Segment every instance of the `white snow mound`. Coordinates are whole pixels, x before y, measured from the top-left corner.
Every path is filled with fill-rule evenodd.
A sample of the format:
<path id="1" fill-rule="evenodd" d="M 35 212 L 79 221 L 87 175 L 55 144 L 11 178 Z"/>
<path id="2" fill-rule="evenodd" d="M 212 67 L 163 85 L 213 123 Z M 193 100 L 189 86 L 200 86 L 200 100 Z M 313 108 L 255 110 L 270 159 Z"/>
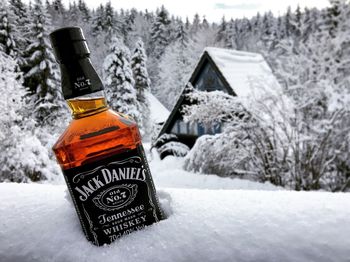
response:
<path id="1" fill-rule="evenodd" d="M 349 222 L 350 212 L 350 194 L 314 193 L 279 191 L 213 190 L 187 189 L 159 189 L 158 193 L 164 210 L 168 213 L 168 218 L 141 231 L 130 234 L 105 247 L 96 247 L 86 241 L 73 207 L 65 198 L 66 186 L 29 184 L 10 184 L 2 183 L 0 187 L 0 262 L 52 261 L 77 262 L 84 261 L 95 262 L 106 261 L 148 261 L 152 262 L 163 261 L 294 261 L 328 261 L 350 261 L 350 226 Z"/>

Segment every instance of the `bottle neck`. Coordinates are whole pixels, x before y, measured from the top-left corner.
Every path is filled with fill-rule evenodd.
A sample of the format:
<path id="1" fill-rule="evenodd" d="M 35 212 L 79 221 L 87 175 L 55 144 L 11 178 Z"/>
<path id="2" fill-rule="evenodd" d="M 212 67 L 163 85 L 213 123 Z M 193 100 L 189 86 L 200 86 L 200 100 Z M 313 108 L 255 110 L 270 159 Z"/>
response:
<path id="1" fill-rule="evenodd" d="M 85 117 L 99 113 L 104 111 L 108 109 L 108 107 L 105 96 L 103 90 L 98 92 L 78 97 L 72 98 L 67 100 L 67 103 L 72 113 L 72 118 L 77 119 Z"/>
<path id="2" fill-rule="evenodd" d="M 60 62 L 61 80 L 63 95 L 67 102 L 72 112 L 72 115 L 74 119 L 85 117 L 91 115 L 107 110 L 107 105 L 103 89 L 103 85 L 101 80 L 92 65 L 89 56 L 87 55 L 79 59 L 73 58 L 67 61 Z"/>
<path id="3" fill-rule="evenodd" d="M 103 85 L 101 80 L 92 65 L 89 57 L 87 56 L 78 59 L 74 59 L 62 62 L 60 65 L 61 75 L 61 82 L 63 95 L 66 100 L 90 94 L 103 90 Z"/>

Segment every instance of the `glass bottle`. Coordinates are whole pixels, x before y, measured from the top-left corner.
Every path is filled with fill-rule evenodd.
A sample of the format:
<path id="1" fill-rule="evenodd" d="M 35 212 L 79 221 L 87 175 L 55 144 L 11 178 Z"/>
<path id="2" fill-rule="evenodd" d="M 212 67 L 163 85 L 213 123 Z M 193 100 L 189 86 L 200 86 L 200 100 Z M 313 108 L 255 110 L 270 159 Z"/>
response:
<path id="1" fill-rule="evenodd" d="M 102 82 L 93 67 L 90 60 L 90 52 L 81 28 L 77 27 L 69 27 L 56 30 L 49 35 L 54 51 L 56 59 L 60 66 L 62 81 L 62 88 L 63 94 L 71 110 L 73 119 L 53 147 L 57 160 L 60 165 L 85 235 L 89 241 L 96 245 L 108 244 L 120 237 L 133 231 L 141 229 L 162 219 L 162 214 L 149 168 L 142 145 L 139 131 L 136 123 L 130 118 L 114 111 L 109 108 L 104 95 Z"/>

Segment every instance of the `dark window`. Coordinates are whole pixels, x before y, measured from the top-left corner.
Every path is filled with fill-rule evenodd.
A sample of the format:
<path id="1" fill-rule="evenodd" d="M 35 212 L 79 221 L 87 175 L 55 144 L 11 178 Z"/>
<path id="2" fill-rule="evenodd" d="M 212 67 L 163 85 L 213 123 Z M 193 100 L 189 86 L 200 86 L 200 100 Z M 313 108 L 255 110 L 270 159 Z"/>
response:
<path id="1" fill-rule="evenodd" d="M 211 65 L 207 62 L 200 73 L 195 82 L 193 86 L 197 89 L 203 91 L 213 91 L 218 90 L 222 91 L 227 92 L 223 84 L 215 70 L 213 69 Z"/>

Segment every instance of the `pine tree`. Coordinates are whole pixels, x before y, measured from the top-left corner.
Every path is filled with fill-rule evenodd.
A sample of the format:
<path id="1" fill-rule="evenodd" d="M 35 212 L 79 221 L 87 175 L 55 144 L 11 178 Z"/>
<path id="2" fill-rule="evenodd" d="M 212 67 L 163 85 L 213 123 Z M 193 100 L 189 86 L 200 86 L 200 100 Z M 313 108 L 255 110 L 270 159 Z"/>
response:
<path id="1" fill-rule="evenodd" d="M 221 22 L 218 28 L 216 39 L 217 42 L 220 42 L 224 40 L 226 36 L 227 27 L 227 23 L 225 17 L 223 16 L 221 20 Z"/>
<path id="2" fill-rule="evenodd" d="M 54 0 L 52 3 L 53 9 L 57 12 L 55 13 L 63 15 L 65 12 L 66 11 L 64 6 L 62 2 L 62 0 Z"/>
<path id="3" fill-rule="evenodd" d="M 90 11 L 87 6 L 84 0 L 78 0 L 78 8 L 80 12 L 81 16 L 82 22 L 86 23 L 90 21 L 91 17 Z"/>
<path id="4" fill-rule="evenodd" d="M 194 17 L 190 31 L 190 34 L 193 38 L 196 35 L 201 28 L 200 23 L 201 25 L 201 23 L 200 19 L 199 14 L 196 13 L 194 16 Z"/>
<path id="5" fill-rule="evenodd" d="M 276 24 L 275 19 L 271 11 L 269 12 L 264 14 L 262 21 L 262 25 L 261 40 L 263 43 L 266 49 L 269 50 L 271 46 L 274 42 L 276 39 Z"/>
<path id="6" fill-rule="evenodd" d="M 17 19 L 13 22 L 17 23 L 15 24 L 20 27 L 19 29 L 24 32 L 26 30 L 22 30 L 25 28 L 29 21 L 28 15 L 28 11 L 26 5 L 20 0 L 9 0 L 10 8 L 16 18 Z"/>
<path id="7" fill-rule="evenodd" d="M 174 31 L 174 41 L 176 41 L 180 42 L 181 46 L 184 46 L 182 47 L 186 48 L 189 42 L 189 38 L 188 33 L 186 30 L 184 25 L 182 21 L 180 21 L 182 20 L 178 21 L 176 27 Z"/>
<path id="8" fill-rule="evenodd" d="M 46 9 L 48 10 L 50 15 L 52 19 L 52 23 L 53 23 L 55 27 L 61 27 L 65 25 L 67 17 L 66 12 L 66 10 L 62 2 L 62 0 L 53 0 L 51 5 L 46 5 Z"/>
<path id="9" fill-rule="evenodd" d="M 302 33 L 301 31 L 303 16 L 302 12 L 301 14 L 300 6 L 298 5 L 296 10 L 294 14 L 291 18 L 292 33 L 293 37 L 298 39 L 297 41 L 299 41 L 299 38 L 300 38 Z"/>
<path id="10" fill-rule="evenodd" d="M 307 42 L 310 37 L 316 33 L 318 27 L 319 19 L 319 15 L 320 17 L 319 11 L 315 8 L 311 9 L 305 8 L 304 14 L 302 18 L 301 25 L 301 30 L 300 28 L 301 36 L 301 41 L 305 43 L 306 42 Z"/>
<path id="11" fill-rule="evenodd" d="M 286 38 L 286 27 L 284 23 L 285 23 L 284 16 L 279 16 L 277 19 L 277 35 L 280 40 Z"/>
<path id="12" fill-rule="evenodd" d="M 19 68 L 23 71 L 24 60 L 23 56 L 23 52 L 27 47 L 30 44 L 29 35 L 30 34 L 28 26 L 30 21 L 30 15 L 28 11 L 28 7 L 20 0 L 10 0 L 9 3 L 10 3 L 9 7 L 15 19 L 11 19 L 12 28 L 14 40 L 17 48 L 16 51 L 17 52 L 16 57 L 18 64 Z"/>
<path id="13" fill-rule="evenodd" d="M 146 8 L 144 16 L 147 22 L 148 21 L 149 23 L 153 23 L 154 21 L 154 14 L 153 12 L 149 12 Z"/>
<path id="14" fill-rule="evenodd" d="M 190 27 L 191 25 L 187 16 L 186 19 L 185 24 L 185 28 L 188 32 L 190 29 Z"/>
<path id="15" fill-rule="evenodd" d="M 236 49 L 237 47 L 237 42 L 236 40 L 237 34 L 235 21 L 232 19 L 228 22 L 227 27 L 227 32 L 224 41 L 225 44 L 223 45 L 227 48 Z"/>
<path id="16" fill-rule="evenodd" d="M 67 15 L 68 20 L 72 23 L 74 23 L 76 24 L 80 22 L 80 18 L 79 14 L 80 14 L 78 7 L 75 1 L 76 0 L 74 0 L 72 4 L 70 1 L 69 6 L 69 7 Z"/>
<path id="17" fill-rule="evenodd" d="M 57 69 L 55 66 L 55 59 L 48 41 L 48 34 L 51 27 L 49 18 L 42 4 L 41 0 L 36 0 L 33 7 L 32 21 L 30 25 L 29 25 L 32 43 L 27 48 L 24 52 L 24 85 L 30 89 L 30 100 L 33 107 L 33 112 L 40 125 L 42 121 L 52 121 L 59 111 L 63 107 L 62 98 L 59 88 L 60 88 Z"/>
<path id="18" fill-rule="evenodd" d="M 13 23 L 10 23 L 14 20 L 10 21 L 11 12 L 8 7 L 4 3 L 0 3 L 0 50 L 2 50 L 5 54 L 9 55 L 14 58 L 18 57 L 17 56 L 17 49 L 14 37 L 14 27 Z M 14 19 L 13 16 L 12 19 Z"/>
<path id="19" fill-rule="evenodd" d="M 324 14 L 324 22 L 323 29 L 328 31 L 329 34 L 331 38 L 335 38 L 336 36 L 339 24 L 340 14 L 341 14 L 344 1 L 340 0 L 331 0 L 330 3 L 331 3 L 331 7 L 327 8 Z"/>
<path id="20" fill-rule="evenodd" d="M 251 19 L 252 31 L 252 33 L 258 40 L 260 37 L 262 25 L 262 21 L 260 13 L 258 12 L 256 16 Z"/>
<path id="21" fill-rule="evenodd" d="M 252 28 L 251 24 L 249 20 L 245 18 L 243 18 L 240 22 L 238 26 L 237 24 L 236 39 L 237 49 L 242 50 L 250 50 L 251 40 L 250 40 Z"/>
<path id="22" fill-rule="evenodd" d="M 205 31 L 206 30 L 210 27 L 208 22 L 205 16 L 203 16 L 202 24 L 201 25 L 201 29 L 202 27 Z"/>
<path id="23" fill-rule="evenodd" d="M 138 124 L 142 123 L 142 118 L 138 108 L 137 93 L 134 87 L 134 81 L 130 64 L 130 52 L 117 38 L 113 38 L 109 49 L 109 53 L 105 59 L 104 66 L 105 87 L 107 98 L 111 107 L 116 111 L 127 115 L 133 118 Z"/>
<path id="24" fill-rule="evenodd" d="M 107 33 L 109 37 L 110 38 L 114 37 L 113 36 L 116 32 L 117 31 L 116 26 L 114 14 L 114 10 L 112 6 L 110 1 L 108 1 L 105 7 L 104 20 L 104 29 Z"/>
<path id="25" fill-rule="evenodd" d="M 168 11 L 162 6 L 153 24 L 152 23 L 151 34 L 151 52 L 153 56 L 155 59 L 159 59 L 163 53 L 166 47 L 169 43 L 169 39 L 170 35 L 169 28 L 170 23 Z"/>
<path id="26" fill-rule="evenodd" d="M 293 31 L 293 26 L 292 24 L 293 16 L 290 5 L 287 9 L 286 15 L 284 17 L 286 18 L 284 19 L 285 31 L 286 37 L 290 37 Z"/>
<path id="27" fill-rule="evenodd" d="M 92 23 L 91 28 L 92 26 L 92 32 L 94 36 L 95 36 L 101 32 L 104 31 L 105 27 L 104 19 L 105 15 L 105 10 L 103 5 L 101 3 L 100 5 L 96 10 L 95 14 L 94 14 L 92 19 Z"/>
<path id="28" fill-rule="evenodd" d="M 123 17 L 119 17 L 117 23 L 120 25 L 118 25 L 120 33 L 123 38 L 126 45 L 131 46 L 132 46 L 134 41 L 136 28 L 135 21 L 137 16 L 137 12 L 134 8 L 130 10 L 132 11 L 126 13 Z"/>
<path id="29" fill-rule="evenodd" d="M 140 107 L 138 112 L 142 112 L 142 124 L 140 129 L 146 133 L 150 133 L 150 107 L 149 102 L 145 94 L 146 92 L 150 92 L 150 80 L 148 74 L 146 63 L 147 63 L 147 58 L 143 43 L 140 38 L 136 43 L 136 47 L 135 47 L 131 61 L 131 65 L 135 82 L 135 88 L 137 93 L 137 97 L 138 103 Z"/>
<path id="30" fill-rule="evenodd" d="M 150 80 L 148 75 L 146 63 L 147 61 L 146 51 L 145 53 L 143 41 L 140 38 L 136 43 L 136 47 L 135 47 L 131 61 L 131 65 L 135 82 L 135 88 L 137 92 L 137 99 L 140 103 L 144 103 L 145 101 L 145 91 L 150 91 Z"/>

